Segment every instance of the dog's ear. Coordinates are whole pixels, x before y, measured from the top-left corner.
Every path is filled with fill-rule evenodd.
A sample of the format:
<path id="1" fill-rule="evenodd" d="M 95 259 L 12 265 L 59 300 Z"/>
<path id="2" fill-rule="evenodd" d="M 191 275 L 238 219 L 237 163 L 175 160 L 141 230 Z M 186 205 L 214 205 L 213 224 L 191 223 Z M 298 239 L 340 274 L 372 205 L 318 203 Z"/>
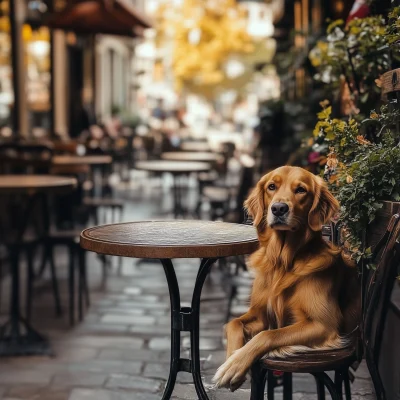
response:
<path id="1" fill-rule="evenodd" d="M 308 223 L 310 227 L 313 231 L 320 231 L 323 225 L 330 221 L 333 216 L 338 212 L 340 207 L 338 202 L 336 199 L 328 189 L 326 184 L 321 177 L 315 177 L 314 201 L 309 213 L 308 218 Z"/>
<path id="2" fill-rule="evenodd" d="M 264 178 L 258 182 L 256 186 L 252 191 L 247 199 L 244 204 L 244 206 L 247 212 L 253 220 L 254 226 L 258 227 L 263 219 L 265 207 L 264 202 L 264 185 L 265 181 Z"/>

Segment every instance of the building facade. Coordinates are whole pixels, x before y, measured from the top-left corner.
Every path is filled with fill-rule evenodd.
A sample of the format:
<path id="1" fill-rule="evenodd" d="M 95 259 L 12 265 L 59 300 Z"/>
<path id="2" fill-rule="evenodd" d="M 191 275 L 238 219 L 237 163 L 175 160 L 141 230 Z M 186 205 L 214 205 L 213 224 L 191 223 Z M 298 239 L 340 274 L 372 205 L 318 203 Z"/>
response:
<path id="1" fill-rule="evenodd" d="M 136 38 L 99 34 L 82 34 L 71 31 L 48 28 L 46 22 L 51 13 L 60 12 L 73 3 L 62 0 L 0 0 L 0 127 L 11 128 L 17 135 L 38 137 L 53 134 L 75 137 L 90 124 L 101 122 L 116 112 L 134 113 L 135 97 L 132 93 L 134 82 L 134 76 L 131 72 Z M 131 0 L 132 5 L 137 6 L 143 11 L 143 1 Z M 2 132 L 6 134 L 11 130 L 6 129 Z"/>

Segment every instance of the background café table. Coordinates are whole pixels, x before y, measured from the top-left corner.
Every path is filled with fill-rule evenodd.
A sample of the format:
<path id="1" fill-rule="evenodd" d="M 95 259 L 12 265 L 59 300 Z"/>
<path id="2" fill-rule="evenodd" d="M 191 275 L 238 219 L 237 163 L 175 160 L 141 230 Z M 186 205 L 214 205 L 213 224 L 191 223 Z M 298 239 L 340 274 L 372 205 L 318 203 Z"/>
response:
<path id="1" fill-rule="evenodd" d="M 215 162 L 221 159 L 221 155 L 215 153 L 209 152 L 166 152 L 161 154 L 161 159 L 166 160 L 176 161 L 195 162 Z"/>
<path id="2" fill-rule="evenodd" d="M 84 249 L 107 255 L 141 258 L 160 258 L 166 277 L 170 294 L 171 312 L 171 350 L 170 373 L 162 400 L 169 399 L 173 391 L 178 371 L 184 371 L 192 374 L 197 394 L 200 400 L 207 400 L 208 397 L 202 383 L 200 371 L 199 331 L 200 298 L 204 282 L 213 264 L 220 258 L 248 254 L 258 249 L 258 241 L 256 231 L 252 226 L 208 221 L 147 221 L 107 225 L 86 229 L 81 233 L 81 245 Z M 190 307 L 182 307 L 178 282 L 172 261 L 175 258 L 201 258 Z M 180 352 L 180 342 L 181 332 L 190 332 L 191 342 L 191 359 L 182 359 Z"/>
<path id="3" fill-rule="evenodd" d="M 105 155 L 90 155 L 86 156 L 70 155 L 62 155 L 58 156 L 54 156 L 52 159 L 52 164 L 55 166 L 64 166 L 69 165 L 67 166 L 82 165 L 89 165 L 94 166 L 107 165 L 112 163 L 112 157 Z"/>
<path id="4" fill-rule="evenodd" d="M 10 260 L 11 288 L 9 319 L 0 329 L 0 356 L 30 355 L 37 354 L 50 354 L 50 348 L 47 340 L 41 335 L 28 323 L 21 317 L 20 306 L 20 289 L 19 256 L 24 244 L 24 237 L 35 207 L 39 202 L 43 208 L 44 236 L 48 233 L 49 225 L 47 197 L 51 193 L 61 193 L 72 190 L 76 185 L 76 179 L 49 175 L 0 175 L 0 197 L 10 197 L 10 211 L 7 207 L 8 216 L 12 225 L 7 231 L 5 238 Z M 13 204 L 17 195 L 23 195 L 25 205 L 21 209 Z M 28 262 L 32 262 L 32 258 L 28 257 Z M 36 242 L 40 242 L 40 236 Z"/>
<path id="5" fill-rule="evenodd" d="M 182 203 L 182 190 L 179 180 L 180 177 L 193 173 L 208 172 L 211 168 L 210 164 L 201 162 L 187 162 L 177 161 L 155 160 L 153 161 L 145 161 L 136 163 L 135 167 L 136 169 L 156 173 L 169 173 L 173 175 L 174 208 L 173 209 L 174 216 L 176 219 L 179 215 L 184 216 L 186 215 L 186 210 Z"/>
<path id="6" fill-rule="evenodd" d="M 188 142 L 184 142 L 180 145 L 180 149 L 184 151 L 193 152 L 207 152 L 211 151 L 211 148 L 208 142 L 202 141 L 186 141 Z"/>
<path id="7" fill-rule="evenodd" d="M 111 156 L 105 155 L 89 155 L 85 156 L 73 155 L 61 155 L 52 157 L 52 172 L 58 174 L 73 174 L 85 171 L 88 172 L 90 177 L 94 184 L 94 191 L 96 196 L 101 197 L 103 190 L 103 183 L 107 174 L 108 169 L 111 165 L 113 160 Z"/>

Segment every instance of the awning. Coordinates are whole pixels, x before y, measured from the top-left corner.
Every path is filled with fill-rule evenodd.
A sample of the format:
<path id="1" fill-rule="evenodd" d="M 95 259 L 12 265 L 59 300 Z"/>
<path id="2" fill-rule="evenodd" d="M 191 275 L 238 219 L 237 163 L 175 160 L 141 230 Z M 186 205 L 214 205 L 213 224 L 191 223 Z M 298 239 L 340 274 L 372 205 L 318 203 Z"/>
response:
<path id="1" fill-rule="evenodd" d="M 81 34 L 98 34 L 96 33 L 136 37 L 142 35 L 144 29 L 151 27 L 150 22 L 143 16 L 130 4 L 128 0 L 75 0 L 67 2 L 69 3 L 64 10 L 53 14 L 49 17 L 47 25 L 51 28 L 72 31 Z"/>

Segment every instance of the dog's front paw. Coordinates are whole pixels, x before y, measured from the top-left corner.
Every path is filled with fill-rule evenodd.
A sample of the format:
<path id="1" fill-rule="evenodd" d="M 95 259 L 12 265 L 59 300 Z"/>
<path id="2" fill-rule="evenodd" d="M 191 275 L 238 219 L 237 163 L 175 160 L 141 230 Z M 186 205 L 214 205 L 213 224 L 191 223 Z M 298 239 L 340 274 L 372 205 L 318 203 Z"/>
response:
<path id="1" fill-rule="evenodd" d="M 244 364 L 242 355 L 240 350 L 238 350 L 228 358 L 224 364 L 218 369 L 215 375 L 212 380 L 216 387 L 225 387 L 231 390 L 232 392 L 236 390 L 245 382 L 247 373 L 249 368 Z"/>

